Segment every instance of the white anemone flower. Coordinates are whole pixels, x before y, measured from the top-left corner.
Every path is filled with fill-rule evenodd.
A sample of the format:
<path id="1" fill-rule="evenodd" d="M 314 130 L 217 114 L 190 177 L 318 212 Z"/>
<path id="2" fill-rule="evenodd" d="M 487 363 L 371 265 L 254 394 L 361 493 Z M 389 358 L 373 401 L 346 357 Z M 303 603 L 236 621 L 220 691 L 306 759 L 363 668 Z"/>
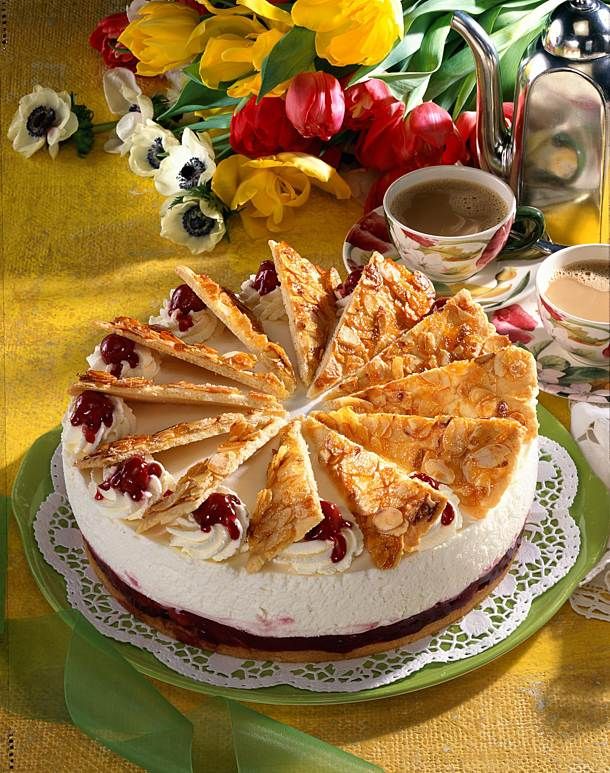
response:
<path id="1" fill-rule="evenodd" d="M 172 199 L 166 200 L 161 209 L 161 236 L 189 248 L 192 253 L 210 252 L 225 234 L 225 224 L 222 212 L 205 199 L 188 197 L 177 203 Z"/>
<path id="2" fill-rule="evenodd" d="M 129 152 L 134 134 L 148 120 L 152 120 L 154 111 L 151 99 L 142 93 L 133 73 L 126 68 L 113 68 L 105 71 L 103 78 L 103 89 L 109 109 L 113 114 L 122 116 L 117 123 L 114 134 L 105 144 L 105 150 L 110 153 L 117 153 L 124 155 Z"/>
<path id="3" fill-rule="evenodd" d="M 208 135 L 203 133 L 197 134 L 189 128 L 185 128 L 182 135 L 181 146 L 169 148 L 167 158 L 163 159 L 155 179 L 155 186 L 162 195 L 170 196 L 186 192 L 210 180 L 216 168 L 212 143 Z"/>
<path id="4" fill-rule="evenodd" d="M 55 160 L 59 149 L 59 142 L 65 140 L 78 130 L 78 119 L 71 109 L 71 97 L 66 91 L 58 92 L 46 87 L 35 85 L 33 92 L 21 98 L 8 130 L 8 139 L 12 141 L 13 149 L 28 158 L 48 143 L 49 155 Z"/>
<path id="5" fill-rule="evenodd" d="M 161 162 L 167 155 L 169 148 L 180 145 L 178 141 L 170 130 L 165 129 L 149 118 L 144 124 L 139 126 L 133 134 L 129 155 L 129 166 L 134 173 L 142 177 L 154 177 L 157 173 Z"/>

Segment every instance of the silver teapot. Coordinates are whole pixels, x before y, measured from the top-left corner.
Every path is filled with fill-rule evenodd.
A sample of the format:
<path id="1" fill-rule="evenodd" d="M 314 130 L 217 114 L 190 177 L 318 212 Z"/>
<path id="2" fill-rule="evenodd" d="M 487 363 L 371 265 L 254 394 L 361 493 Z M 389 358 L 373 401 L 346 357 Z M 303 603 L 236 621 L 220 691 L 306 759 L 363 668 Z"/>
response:
<path id="1" fill-rule="evenodd" d="M 544 212 L 548 234 L 553 241 L 563 244 L 610 242 L 610 8 L 599 0 L 569 0 L 554 9 L 539 39 L 530 46 L 519 67 L 516 83 L 512 129 L 508 130 L 503 116 L 500 71 L 498 55 L 488 35 L 472 17 L 462 11 L 456 11 L 451 25 L 467 42 L 475 57 L 477 77 L 477 140 L 482 168 L 508 180 L 520 204 L 536 207 Z"/>

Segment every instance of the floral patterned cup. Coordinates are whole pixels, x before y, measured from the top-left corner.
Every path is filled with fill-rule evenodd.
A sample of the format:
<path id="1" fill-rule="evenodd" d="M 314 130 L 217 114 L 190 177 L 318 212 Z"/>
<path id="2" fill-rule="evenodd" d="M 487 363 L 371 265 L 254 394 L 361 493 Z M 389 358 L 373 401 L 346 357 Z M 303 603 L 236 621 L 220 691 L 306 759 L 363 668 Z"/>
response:
<path id="1" fill-rule="evenodd" d="M 577 361 L 598 367 L 603 363 L 607 368 L 610 364 L 610 323 L 589 320 L 575 315 L 558 307 L 549 300 L 547 290 L 552 278 L 558 270 L 574 263 L 591 260 L 610 262 L 610 244 L 585 244 L 565 248 L 546 258 L 539 267 L 536 278 L 536 293 L 539 312 L 545 329 L 552 338 Z"/>
<path id="2" fill-rule="evenodd" d="M 428 167 L 411 172 L 397 179 L 386 191 L 383 204 L 385 214 L 392 240 L 402 260 L 407 266 L 425 273 L 433 280 L 446 283 L 461 282 L 471 277 L 494 259 L 502 249 L 514 251 L 529 248 L 544 234 L 544 220 L 541 212 L 533 207 L 516 207 L 515 197 L 509 186 L 498 178 L 484 171 L 468 167 L 443 165 Z M 476 183 L 498 194 L 506 204 L 506 215 L 498 224 L 478 233 L 459 236 L 442 236 L 416 231 L 392 215 L 392 205 L 397 195 L 414 186 L 422 183 L 448 179 Z M 515 219 L 531 221 L 523 235 L 510 234 Z M 507 244 L 510 236 L 511 243 Z"/>

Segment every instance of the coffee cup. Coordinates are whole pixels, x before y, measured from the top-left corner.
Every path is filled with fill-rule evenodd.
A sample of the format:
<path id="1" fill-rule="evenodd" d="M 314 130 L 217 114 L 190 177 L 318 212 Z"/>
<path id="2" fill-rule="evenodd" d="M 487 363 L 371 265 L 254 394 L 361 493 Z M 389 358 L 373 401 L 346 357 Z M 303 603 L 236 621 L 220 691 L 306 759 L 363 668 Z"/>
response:
<path id="1" fill-rule="evenodd" d="M 610 264 L 610 245 L 594 243 L 567 247 L 547 257 L 539 267 L 536 276 L 536 292 L 539 311 L 546 333 L 578 362 L 595 366 L 610 366 L 610 292 L 607 283 L 600 282 L 600 277 L 608 276 Z M 596 272 L 589 269 L 598 265 L 600 270 Z"/>
<path id="2" fill-rule="evenodd" d="M 433 280 L 446 283 L 461 282 L 473 276 L 496 257 L 502 249 L 511 251 L 524 250 L 534 245 L 544 234 L 544 218 L 540 211 L 532 207 L 517 207 L 515 197 L 510 187 L 502 180 L 484 171 L 468 167 L 443 165 L 428 167 L 407 173 L 392 183 L 385 193 L 383 205 L 390 235 L 403 263 L 410 268 L 424 272 Z M 459 233 L 459 216 L 457 233 L 443 234 L 443 219 L 449 217 L 446 206 L 427 206 L 427 221 L 434 221 L 424 230 L 409 222 L 409 215 L 398 211 L 398 205 L 408 196 L 417 205 L 418 192 L 437 185 L 441 196 L 444 189 L 455 190 L 459 199 L 461 190 L 465 191 L 462 198 L 466 200 L 469 189 L 477 188 L 483 191 L 482 201 L 490 205 L 491 211 L 485 214 L 489 225 L 473 232 Z M 477 219 L 462 220 L 471 229 L 476 227 Z M 511 232 L 516 222 L 519 226 L 518 231 Z"/>

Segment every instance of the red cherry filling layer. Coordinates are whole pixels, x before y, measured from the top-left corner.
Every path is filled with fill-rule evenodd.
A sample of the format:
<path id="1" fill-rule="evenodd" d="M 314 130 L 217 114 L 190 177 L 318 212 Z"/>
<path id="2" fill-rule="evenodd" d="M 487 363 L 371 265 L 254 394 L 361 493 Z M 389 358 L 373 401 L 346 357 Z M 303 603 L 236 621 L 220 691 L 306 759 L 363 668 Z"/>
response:
<path id="1" fill-rule="evenodd" d="M 86 440 L 89 443 L 94 443 L 98 431 L 103 423 L 107 427 L 111 426 L 113 419 L 113 413 L 114 407 L 112 401 L 106 396 L 100 393 L 89 390 L 83 392 L 76 398 L 73 411 L 70 420 L 72 426 L 82 426 L 82 430 Z"/>
<path id="2" fill-rule="evenodd" d="M 451 524 L 455 518 L 455 511 L 451 503 L 447 502 L 441 516 L 441 524 L 446 526 Z M 440 486 L 439 481 L 424 473 L 413 473 L 410 477 L 418 479 L 426 483 L 436 490 L 438 490 Z"/>
<path id="3" fill-rule="evenodd" d="M 305 535 L 304 541 L 321 540 L 329 540 L 333 542 L 331 557 L 332 563 L 338 563 L 345 557 L 347 550 L 347 545 L 345 537 L 341 532 L 346 528 L 352 528 L 352 524 L 341 517 L 341 513 L 337 505 L 325 500 L 320 500 L 321 509 L 325 519 L 319 523 Z"/>
<path id="4" fill-rule="evenodd" d="M 161 477 L 163 470 L 157 462 L 147 463 L 143 457 L 135 455 L 120 463 L 113 474 L 98 485 L 98 491 L 95 496 L 96 501 L 102 500 L 103 496 L 100 491 L 108 491 L 111 487 L 127 495 L 134 501 L 139 502 L 148 488 L 151 477 Z"/>
<path id="5" fill-rule="evenodd" d="M 116 377 L 120 377 L 122 370 L 122 362 L 127 362 L 131 368 L 135 368 L 139 362 L 139 357 L 135 349 L 135 342 L 122 336 L 115 334 L 110 334 L 103 339 L 100 345 L 100 353 L 104 363 L 111 365 L 110 373 Z"/>
<path id="6" fill-rule="evenodd" d="M 258 292 L 261 297 L 271 292 L 276 288 L 280 286 L 280 282 L 273 261 L 267 260 L 261 263 L 252 283 L 252 287 Z"/>
<path id="7" fill-rule="evenodd" d="M 231 539 L 236 540 L 240 539 L 242 533 L 240 524 L 237 513 L 237 508 L 242 504 L 237 496 L 230 494 L 225 494 L 217 492 L 212 494 L 192 513 L 193 517 L 200 527 L 203 532 L 210 532 L 213 525 L 219 524 L 225 527 Z"/>
<path id="8" fill-rule="evenodd" d="M 180 332 L 184 332 L 193 326 L 192 312 L 198 312 L 204 310 L 206 307 L 202 300 L 199 298 L 187 284 L 181 284 L 171 294 L 168 310 L 170 315 L 176 312 L 176 318 Z"/>
<path id="9" fill-rule="evenodd" d="M 439 297 L 434 301 L 429 310 L 426 316 L 443 309 L 450 297 Z"/>
<path id="10" fill-rule="evenodd" d="M 357 285 L 363 270 L 362 267 L 357 267 L 349 273 L 345 281 L 336 287 L 335 292 L 338 298 L 343 299 L 352 293 Z"/>

